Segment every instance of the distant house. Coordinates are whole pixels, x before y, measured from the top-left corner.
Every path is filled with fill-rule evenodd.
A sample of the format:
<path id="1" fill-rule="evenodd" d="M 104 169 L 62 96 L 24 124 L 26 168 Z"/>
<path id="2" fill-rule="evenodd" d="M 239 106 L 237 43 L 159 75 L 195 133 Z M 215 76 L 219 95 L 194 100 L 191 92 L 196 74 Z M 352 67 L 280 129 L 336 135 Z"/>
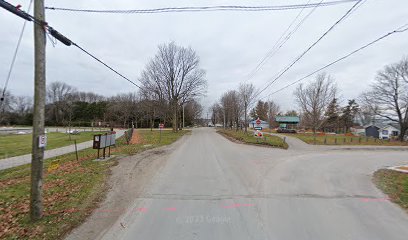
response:
<path id="1" fill-rule="evenodd" d="M 365 135 L 369 137 L 372 137 L 382 139 L 389 139 L 395 137 L 397 137 L 400 133 L 398 126 L 394 126 L 391 124 L 381 124 L 383 125 L 377 124 L 373 124 L 365 126 Z"/>
<path id="2" fill-rule="evenodd" d="M 365 127 L 361 126 L 354 126 L 350 128 L 351 133 L 358 136 L 365 135 Z"/>
<path id="3" fill-rule="evenodd" d="M 297 127 L 300 121 L 300 118 L 297 116 L 276 116 L 275 120 L 278 124 L 279 122 L 279 128 L 284 129 L 297 129 Z"/>
<path id="4" fill-rule="evenodd" d="M 253 120 L 249 122 L 249 128 L 260 127 L 264 128 L 262 129 L 266 128 L 269 128 L 269 123 L 265 121 L 261 120 L 261 124 L 259 125 L 256 124 L 256 120 Z"/>
<path id="5" fill-rule="evenodd" d="M 368 138 L 369 137 L 379 138 L 379 129 L 381 128 L 375 125 L 368 125 L 364 127 L 365 129 L 365 134 Z"/>
<path id="6" fill-rule="evenodd" d="M 379 131 L 379 138 L 382 139 L 389 139 L 394 138 L 399 136 L 400 132 L 400 130 L 398 128 L 391 125 L 387 125 L 385 126 L 380 128 Z"/>

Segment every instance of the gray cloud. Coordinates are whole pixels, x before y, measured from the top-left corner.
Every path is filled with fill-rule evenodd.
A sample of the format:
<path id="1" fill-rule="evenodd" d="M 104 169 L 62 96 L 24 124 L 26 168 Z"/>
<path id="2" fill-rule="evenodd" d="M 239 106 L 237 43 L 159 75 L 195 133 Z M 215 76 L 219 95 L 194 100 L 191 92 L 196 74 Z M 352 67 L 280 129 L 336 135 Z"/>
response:
<path id="1" fill-rule="evenodd" d="M 190 46 L 195 49 L 201 58 L 202 66 L 207 72 L 208 94 L 202 101 L 207 107 L 217 100 L 223 92 L 238 86 L 271 48 L 296 15 L 299 10 L 277 12 L 230 12 L 176 13 L 141 15 L 106 15 L 47 11 L 47 20 L 54 28 L 108 63 L 130 78 L 136 80 L 145 65 L 156 53 L 158 44 L 174 41 L 181 45 Z M 265 93 L 269 93 L 307 74 L 329 62 L 398 27 L 408 20 L 408 2 L 404 0 L 369 0 L 349 18 L 335 29 Z M 133 86 L 73 47 L 67 47 L 60 43 L 54 47 L 48 42 L 47 53 L 47 82 L 63 81 L 81 90 L 97 92 L 107 96 L 136 90 Z M 385 65 L 400 60 L 408 51 L 408 32 L 391 37 L 332 67 L 327 70 L 336 80 L 344 98 L 354 98 L 367 88 L 377 72 Z M 287 43 L 250 81 L 262 88 L 280 70 L 287 65 L 302 52 L 351 7 L 351 3 L 349 4 L 317 9 L 299 30 Z M 132 9 L 177 6 L 228 5 L 256 5 L 287 4 L 287 1 L 186 1 L 125 1 L 89 0 L 87 1 L 48 1 L 46 5 L 63 7 L 109 9 Z M 16 95 L 33 95 L 33 43 L 32 24 L 28 23 L 9 88 Z M 23 20 L 0 9 L 0 84 L 3 85 Z M 287 109 L 295 108 L 292 94 L 295 86 L 270 97 Z M 12 0 L 13 4 L 22 3 L 25 9 L 29 0 L 21 1 Z M 307 1 L 290 1 L 294 4 Z"/>

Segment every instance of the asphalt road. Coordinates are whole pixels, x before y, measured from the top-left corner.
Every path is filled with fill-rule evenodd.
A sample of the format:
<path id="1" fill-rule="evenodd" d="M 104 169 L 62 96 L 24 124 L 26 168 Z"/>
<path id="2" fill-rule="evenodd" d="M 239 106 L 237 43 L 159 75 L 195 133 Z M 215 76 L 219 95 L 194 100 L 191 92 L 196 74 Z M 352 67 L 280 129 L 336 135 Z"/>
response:
<path id="1" fill-rule="evenodd" d="M 393 150 L 369 150 L 320 148 L 303 150 L 299 148 L 284 150 L 246 145 L 230 142 L 209 128 L 194 130 L 185 142 L 170 155 L 166 165 L 156 176 L 150 185 L 146 186 L 142 197 L 135 199 L 134 204 L 104 236 L 103 239 L 235 239 L 270 239 L 289 240 L 308 239 L 312 240 L 323 239 L 389 240 L 408 239 L 408 214 L 391 202 L 371 182 L 372 173 L 377 169 L 387 166 L 408 163 L 408 152 Z"/>

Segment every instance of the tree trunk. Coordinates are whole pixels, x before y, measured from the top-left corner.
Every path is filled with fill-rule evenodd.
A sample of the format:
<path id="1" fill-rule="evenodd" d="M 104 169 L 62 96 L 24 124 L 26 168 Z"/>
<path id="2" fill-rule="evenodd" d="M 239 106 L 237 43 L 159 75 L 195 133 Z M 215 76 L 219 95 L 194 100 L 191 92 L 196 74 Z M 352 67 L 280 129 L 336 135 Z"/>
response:
<path id="1" fill-rule="evenodd" d="M 150 122 L 150 126 L 152 132 L 153 130 L 153 118 L 151 115 Z"/>
<path id="2" fill-rule="evenodd" d="M 173 104 L 173 125 L 172 123 L 173 132 L 177 132 L 178 128 L 177 113 L 177 102 L 176 102 L 174 103 Z"/>
<path id="3" fill-rule="evenodd" d="M 245 133 L 247 133 L 247 103 L 245 103 L 244 110 L 245 114 L 244 112 L 245 116 L 244 114 L 245 126 Z"/>
<path id="4" fill-rule="evenodd" d="M 408 127 L 406 126 L 401 126 L 400 124 L 400 131 L 401 129 L 400 133 L 399 138 L 398 136 L 399 141 L 403 142 L 404 141 L 404 137 L 408 129 Z"/>

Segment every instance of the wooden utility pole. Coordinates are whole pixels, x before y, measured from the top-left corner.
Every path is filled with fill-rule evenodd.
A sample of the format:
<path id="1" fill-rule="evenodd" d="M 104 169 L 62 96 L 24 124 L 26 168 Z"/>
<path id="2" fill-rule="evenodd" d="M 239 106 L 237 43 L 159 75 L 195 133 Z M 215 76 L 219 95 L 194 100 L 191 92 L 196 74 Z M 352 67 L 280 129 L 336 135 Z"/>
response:
<path id="1" fill-rule="evenodd" d="M 43 176 L 43 171 L 44 149 L 43 143 L 40 143 L 40 139 L 45 135 L 44 129 L 45 111 L 46 83 L 46 65 L 45 60 L 46 56 L 45 51 L 46 40 L 45 25 L 34 24 L 34 42 L 35 46 L 34 55 L 35 64 L 34 89 L 34 107 L 33 118 L 32 151 L 31 174 L 31 185 L 30 208 L 30 216 L 33 221 L 41 219 L 43 214 L 43 200 L 42 196 Z M 45 22 L 44 0 L 34 0 L 34 17 L 41 22 Z"/>

